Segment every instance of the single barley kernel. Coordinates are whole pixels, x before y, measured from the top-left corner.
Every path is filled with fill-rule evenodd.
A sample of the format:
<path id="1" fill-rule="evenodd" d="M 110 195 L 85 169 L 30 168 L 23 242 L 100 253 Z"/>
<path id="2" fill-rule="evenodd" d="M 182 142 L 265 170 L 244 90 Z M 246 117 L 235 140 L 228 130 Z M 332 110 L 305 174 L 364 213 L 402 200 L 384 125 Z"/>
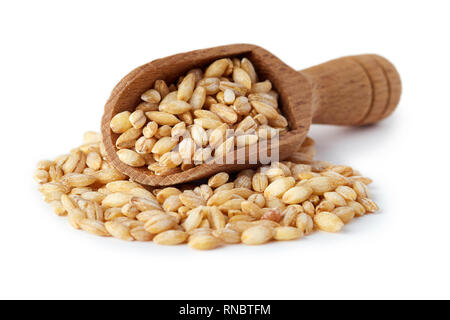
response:
<path id="1" fill-rule="evenodd" d="M 111 130 L 115 133 L 122 133 L 126 131 L 132 127 L 132 125 L 129 120 L 130 113 L 129 111 L 125 111 L 115 115 L 111 120 L 110 122 L 110 126 Z"/>
<path id="2" fill-rule="evenodd" d="M 136 217 L 137 220 L 142 222 L 145 223 L 153 216 L 163 214 L 165 214 L 165 211 L 160 210 L 156 209 L 157 210 L 149 210 L 140 212 Z"/>
<path id="3" fill-rule="evenodd" d="M 133 219 L 141 212 L 135 207 L 129 203 L 126 203 L 121 209 L 122 214 L 127 217 Z"/>
<path id="4" fill-rule="evenodd" d="M 177 245 L 182 243 L 186 241 L 188 234 L 185 232 L 178 230 L 169 230 L 160 233 L 153 238 L 153 241 L 158 244 L 163 245 Z"/>
<path id="5" fill-rule="evenodd" d="M 180 154 L 181 153 L 174 151 L 176 152 L 168 152 L 164 154 L 160 157 L 159 162 L 160 164 L 169 168 L 174 168 L 178 166 L 182 163 L 182 158 Z"/>
<path id="6" fill-rule="evenodd" d="M 271 106 L 275 108 L 278 108 L 278 104 L 277 99 L 273 97 L 269 94 L 263 93 L 253 93 L 248 96 L 249 101 L 256 101 L 264 103 Z"/>
<path id="7" fill-rule="evenodd" d="M 247 72 L 244 69 L 237 67 L 233 69 L 233 81 L 243 86 L 248 90 L 250 90 L 252 86 L 252 82 L 251 78 Z"/>
<path id="8" fill-rule="evenodd" d="M 215 77 L 211 77 L 209 78 L 205 78 L 201 80 L 197 83 L 197 86 L 201 86 L 205 88 L 207 96 L 208 95 L 216 95 L 219 90 L 220 83 L 220 79 L 219 79 Z M 208 102 L 208 98 L 207 98 L 205 102 Z"/>
<path id="9" fill-rule="evenodd" d="M 192 107 L 193 110 L 198 110 L 202 109 L 203 105 L 205 104 L 206 96 L 206 90 L 204 87 L 200 86 L 198 86 L 194 91 L 189 101 L 189 103 Z"/>
<path id="10" fill-rule="evenodd" d="M 170 151 L 177 145 L 178 141 L 179 140 L 169 137 L 164 137 L 160 139 L 153 145 L 152 152 L 153 153 L 161 155 Z"/>
<path id="11" fill-rule="evenodd" d="M 146 124 L 147 120 L 147 119 L 143 111 L 141 110 L 137 110 L 130 114 L 129 120 L 133 127 L 137 129 L 141 128 Z"/>
<path id="12" fill-rule="evenodd" d="M 302 206 L 298 205 L 289 205 L 281 214 L 282 218 L 280 224 L 283 226 L 294 226 L 298 214 L 303 212 L 303 210 Z"/>
<path id="13" fill-rule="evenodd" d="M 218 238 L 224 242 L 228 244 L 233 244 L 240 243 L 241 241 L 241 237 L 240 233 L 230 229 L 223 228 L 218 230 L 213 231 L 213 236 L 217 237 Z"/>
<path id="14" fill-rule="evenodd" d="M 123 224 L 117 221 L 107 221 L 109 222 L 105 222 L 105 227 L 108 232 L 114 237 L 122 240 L 129 241 L 133 241 L 134 239 L 131 235 L 128 227 L 127 227 Z"/>
<path id="15" fill-rule="evenodd" d="M 160 111 L 168 114 L 177 115 L 185 113 L 191 110 L 192 106 L 188 103 L 184 101 L 178 100 L 174 101 L 171 101 L 160 105 L 159 108 Z M 166 124 L 170 125 L 170 123 L 163 123 Z"/>
<path id="16" fill-rule="evenodd" d="M 334 203 L 328 200 L 323 200 L 317 205 L 316 209 L 316 213 L 323 211 L 327 211 L 331 212 L 335 207 Z"/>
<path id="17" fill-rule="evenodd" d="M 196 118 L 195 120 L 194 118 L 194 123 L 199 125 L 205 129 L 214 129 L 222 125 L 222 122 L 218 120 L 216 120 L 212 118 Z"/>
<path id="18" fill-rule="evenodd" d="M 344 225 L 344 224 L 340 218 L 335 214 L 330 212 L 318 212 L 314 217 L 314 221 L 316 225 L 320 230 L 328 232 L 332 232 L 332 233 L 340 231 Z"/>
<path id="19" fill-rule="evenodd" d="M 263 195 L 261 194 L 252 194 L 248 199 L 248 201 L 250 201 L 254 203 L 260 207 L 261 208 L 263 208 L 265 205 L 266 201 Z"/>
<path id="20" fill-rule="evenodd" d="M 191 97 L 193 93 L 195 86 L 196 81 L 195 76 L 193 73 L 186 75 L 183 80 L 178 86 L 177 99 L 181 101 L 188 101 Z"/>
<path id="21" fill-rule="evenodd" d="M 367 187 L 363 182 L 359 181 L 355 181 L 353 184 L 353 189 L 359 198 L 367 198 L 368 196 L 368 191 L 367 193 L 368 188 Z"/>
<path id="22" fill-rule="evenodd" d="M 333 210 L 332 213 L 333 213 L 339 217 L 345 224 L 349 222 L 353 219 L 355 215 L 355 211 L 352 207 L 344 206 L 343 207 L 339 207 Z"/>
<path id="23" fill-rule="evenodd" d="M 348 185 L 350 184 L 349 179 L 336 172 L 332 171 L 324 171 L 326 172 L 321 172 L 320 175 L 332 178 L 337 184 L 342 185 Z"/>
<path id="24" fill-rule="evenodd" d="M 165 212 L 175 212 L 183 205 L 178 195 L 172 195 L 168 197 L 167 197 L 162 206 Z"/>
<path id="25" fill-rule="evenodd" d="M 359 176 L 355 176 L 349 177 L 349 181 L 353 183 L 355 181 L 359 181 L 365 184 L 365 185 L 369 185 L 373 182 L 371 178 L 361 176 L 357 175 Z"/>
<path id="26" fill-rule="evenodd" d="M 106 208 L 121 207 L 125 205 L 127 203 L 132 199 L 132 195 L 124 193 L 118 192 L 114 193 L 112 193 L 107 195 L 102 201 L 102 206 Z"/>
<path id="27" fill-rule="evenodd" d="M 138 184 L 131 181 L 123 180 L 120 180 L 116 181 L 110 182 L 106 184 L 106 189 L 110 192 L 112 193 L 117 192 L 123 192 L 127 193 L 133 189 L 139 187 L 137 188 L 141 188 L 142 187 Z"/>
<path id="28" fill-rule="evenodd" d="M 264 192 L 264 196 L 267 198 L 274 197 L 279 197 L 283 195 L 286 191 L 293 187 L 295 183 L 295 179 L 291 177 L 282 177 L 270 183 Z"/>
<path id="29" fill-rule="evenodd" d="M 54 164 L 53 161 L 47 160 L 42 160 L 37 163 L 37 169 L 40 170 L 44 170 L 48 171 L 50 167 Z"/>
<path id="30" fill-rule="evenodd" d="M 220 210 L 216 207 L 206 207 L 207 213 L 207 218 L 212 229 L 217 230 L 223 229 L 225 227 L 226 223 L 225 217 Z"/>
<path id="31" fill-rule="evenodd" d="M 232 190 L 234 187 L 234 182 L 229 182 L 224 184 L 219 187 L 215 188 L 214 193 L 218 193 L 222 191 L 228 190 Z"/>
<path id="32" fill-rule="evenodd" d="M 270 201 L 268 202 L 269 208 L 264 208 L 263 210 L 264 212 L 261 218 L 263 220 L 269 220 L 275 222 L 280 222 L 282 218 L 281 213 L 282 209 L 284 212 L 284 208 L 278 208 L 269 203 L 271 202 Z"/>
<path id="33" fill-rule="evenodd" d="M 314 204 L 310 201 L 306 200 L 308 201 L 303 202 L 302 205 L 303 209 L 306 213 L 312 217 L 315 214 L 316 210 L 314 207 Z"/>
<path id="34" fill-rule="evenodd" d="M 65 174 L 69 173 L 74 172 L 77 167 L 78 163 L 79 163 L 82 156 L 82 155 L 81 151 L 77 150 L 73 152 L 71 152 L 71 153 L 65 162 L 62 166 L 62 169 L 64 173 Z"/>
<path id="35" fill-rule="evenodd" d="M 233 82 L 228 81 L 224 80 L 226 81 L 220 81 L 219 85 L 219 89 L 223 91 L 224 91 L 227 89 L 228 89 L 232 90 L 235 94 L 237 96 L 245 96 L 248 90 L 243 85 Z"/>
<path id="36" fill-rule="evenodd" d="M 273 231 L 270 229 L 266 227 L 262 226 L 255 226 L 247 229 L 242 233 L 241 240 L 244 244 L 251 245 L 256 245 L 263 244 L 271 240 L 273 236 Z"/>
<path id="37" fill-rule="evenodd" d="M 210 106 L 210 111 L 216 114 L 221 120 L 222 121 L 230 125 L 234 124 L 238 120 L 238 116 L 232 108 L 227 106 L 223 104 L 217 103 L 219 104 L 214 104 Z"/>
<path id="38" fill-rule="evenodd" d="M 307 200 L 312 195 L 313 189 L 308 186 L 297 186 L 292 188 L 285 192 L 282 199 L 285 203 L 290 204 L 296 204 L 301 203 Z"/>
<path id="39" fill-rule="evenodd" d="M 49 203 L 51 206 L 55 214 L 59 216 L 66 216 L 67 214 L 67 212 L 62 205 L 61 201 L 57 200 L 56 200 Z"/>
<path id="40" fill-rule="evenodd" d="M 156 140 L 155 138 L 151 138 L 149 139 L 144 136 L 142 136 L 136 141 L 134 146 L 137 153 L 142 154 L 150 154 L 156 142 Z"/>
<path id="41" fill-rule="evenodd" d="M 274 229 L 274 239 L 280 241 L 284 241 L 297 239 L 302 237 L 303 236 L 303 232 L 299 229 L 294 227 L 286 226 L 282 226 Z"/>
<path id="42" fill-rule="evenodd" d="M 245 200 L 243 199 L 231 199 L 219 206 L 219 209 L 222 211 L 228 212 L 230 210 L 240 210 L 241 208 L 241 203 Z"/>
<path id="43" fill-rule="evenodd" d="M 268 119 L 276 119 L 280 116 L 276 109 L 270 105 L 266 104 L 262 102 L 256 101 L 251 101 L 250 103 L 255 110 L 261 114 L 262 114 Z"/>
<path id="44" fill-rule="evenodd" d="M 190 127 L 190 129 L 191 137 L 197 146 L 202 147 L 206 146 L 208 143 L 208 137 L 206 131 L 199 125 L 195 124 Z"/>
<path id="45" fill-rule="evenodd" d="M 143 130 L 139 129 L 131 128 L 126 131 L 120 135 L 116 141 L 116 147 L 120 149 L 129 148 L 131 148 L 135 146 L 136 141 L 140 136 Z"/>
<path id="46" fill-rule="evenodd" d="M 191 235 L 189 238 L 188 244 L 191 248 L 199 250 L 209 250 L 214 249 L 220 246 L 221 244 L 221 240 L 212 235 L 207 233 L 199 233 L 197 234 Z"/>
<path id="47" fill-rule="evenodd" d="M 142 132 L 145 138 L 149 139 L 153 137 L 156 133 L 158 129 L 158 125 L 156 122 L 152 121 L 151 121 L 144 127 Z"/>
<path id="48" fill-rule="evenodd" d="M 335 180 L 329 177 L 313 177 L 307 181 L 307 185 L 312 188 L 314 194 L 319 195 L 321 195 L 326 192 L 334 190 L 337 186 Z"/>
<path id="49" fill-rule="evenodd" d="M 154 89 L 160 94 L 161 98 L 163 98 L 169 94 L 169 89 L 165 81 L 163 80 L 156 80 L 154 85 Z"/>
<path id="50" fill-rule="evenodd" d="M 138 226 L 131 229 L 130 233 L 133 238 L 137 241 L 151 241 L 154 237 L 154 235 L 150 233 L 145 230 L 144 226 Z"/>
<path id="51" fill-rule="evenodd" d="M 266 81 L 254 83 L 252 86 L 251 91 L 253 93 L 267 93 L 271 91 L 272 87 L 271 81 L 267 80 Z"/>
<path id="52" fill-rule="evenodd" d="M 357 195 L 355 191 L 351 188 L 347 186 L 338 186 L 335 191 L 340 195 L 346 200 L 353 200 L 353 201 L 357 199 Z"/>
<path id="53" fill-rule="evenodd" d="M 251 116 L 247 116 L 238 124 L 235 130 L 235 134 L 240 135 L 238 134 L 243 134 L 253 129 L 256 129 L 258 125 L 255 121 Z"/>
<path id="54" fill-rule="evenodd" d="M 286 127 L 288 126 L 288 122 L 287 120 L 284 116 L 280 115 L 276 118 L 272 119 L 268 118 L 268 122 L 270 126 L 277 128 L 280 130 L 280 134 L 281 133 L 284 131 L 282 130 L 287 131 Z"/>
<path id="55" fill-rule="evenodd" d="M 379 209 L 378 205 L 372 200 L 368 198 L 359 198 L 358 201 L 364 208 L 367 211 L 365 212 L 372 213 L 378 211 Z"/>
<path id="56" fill-rule="evenodd" d="M 234 194 L 239 196 L 245 199 L 247 199 L 252 195 L 254 194 L 254 191 L 251 190 L 251 184 L 248 186 L 242 186 L 242 187 L 237 185 L 236 188 L 235 188 L 232 190 Z"/>
<path id="57" fill-rule="evenodd" d="M 49 180 L 49 173 L 45 170 L 36 170 L 34 174 L 34 179 L 39 183 L 47 183 Z"/>
<path id="58" fill-rule="evenodd" d="M 333 203 L 336 207 L 340 206 L 344 206 L 346 205 L 346 201 L 339 193 L 335 192 L 325 192 L 324 194 L 324 198 L 329 201 Z"/>
<path id="59" fill-rule="evenodd" d="M 158 109 L 158 103 L 141 102 L 136 108 L 136 110 L 142 110 L 144 113 L 150 111 L 157 111 Z"/>
<path id="60" fill-rule="evenodd" d="M 174 228 L 177 223 L 174 217 L 171 216 L 166 214 L 160 214 L 150 217 L 146 222 L 144 227 L 146 231 L 155 234 L 157 234 L 170 229 Z"/>
<path id="61" fill-rule="evenodd" d="M 120 160 L 126 164 L 133 167 L 140 167 L 145 165 L 145 159 L 140 155 L 136 152 L 128 149 L 122 149 L 117 151 L 117 154 Z"/>
<path id="62" fill-rule="evenodd" d="M 62 179 L 63 182 L 70 187 L 84 187 L 88 186 L 92 184 L 97 180 L 94 176 L 83 174 L 73 173 L 69 173 L 71 174 L 66 174 Z"/>
<path id="63" fill-rule="evenodd" d="M 80 209 L 76 208 L 68 212 L 68 216 L 67 214 L 68 221 L 71 226 L 76 229 L 81 229 L 80 224 L 86 217 L 85 215 Z"/>
<path id="64" fill-rule="evenodd" d="M 242 201 L 241 204 L 241 209 L 243 213 L 257 219 L 259 219 L 263 216 L 264 212 L 258 205 L 250 201 Z"/>
<path id="65" fill-rule="evenodd" d="M 95 171 L 98 171 L 101 167 L 102 163 L 102 159 L 99 153 L 94 151 L 91 152 L 90 151 L 86 157 L 86 164 L 87 166 Z"/>
<path id="66" fill-rule="evenodd" d="M 351 167 L 347 166 L 342 166 L 343 165 L 339 166 L 333 166 L 328 170 L 336 172 L 346 177 L 349 177 L 353 175 L 353 170 Z"/>
<path id="67" fill-rule="evenodd" d="M 228 59 L 221 59 L 214 61 L 206 70 L 204 74 L 205 79 L 206 78 L 213 77 L 221 77 L 225 72 L 229 65 L 229 63 Z"/>
<path id="68" fill-rule="evenodd" d="M 175 90 L 176 91 L 172 91 L 163 98 L 160 102 L 160 104 L 164 104 L 171 101 L 176 101 L 177 99 L 177 91 Z"/>
<path id="69" fill-rule="evenodd" d="M 235 98 L 233 106 L 234 111 L 239 115 L 242 116 L 248 116 L 252 108 L 249 102 L 247 97 L 242 96 L 240 97 Z"/>
<path id="70" fill-rule="evenodd" d="M 304 213 L 301 213 L 297 216 L 296 221 L 296 227 L 300 229 L 303 233 L 305 235 L 312 233 L 314 226 L 313 219 L 308 214 Z"/>
<path id="71" fill-rule="evenodd" d="M 241 68 L 248 74 L 250 78 L 252 83 L 257 83 L 258 81 L 258 77 L 254 67 L 250 60 L 246 58 L 243 58 L 240 63 L 240 68 Z"/>
<path id="72" fill-rule="evenodd" d="M 353 201 L 348 201 L 347 204 L 349 207 L 353 208 L 355 212 L 355 216 L 359 217 L 364 215 L 366 212 L 366 210 L 363 205 L 362 206 L 359 202 Z"/>
<path id="73" fill-rule="evenodd" d="M 109 234 L 103 222 L 89 219 L 84 219 L 79 222 L 79 227 L 83 230 L 96 235 L 101 236 L 109 236 Z"/>
<path id="74" fill-rule="evenodd" d="M 147 117 L 151 120 L 155 122 L 159 125 L 166 125 L 173 126 L 180 122 L 180 120 L 174 115 L 170 113 L 158 111 L 150 111 L 145 113 Z"/>
<path id="75" fill-rule="evenodd" d="M 233 104 L 236 98 L 236 97 L 233 91 L 229 89 L 226 89 L 223 94 L 224 95 L 223 102 L 228 105 Z"/>
<path id="76" fill-rule="evenodd" d="M 267 176 L 264 174 L 260 173 L 256 173 L 252 178 L 252 189 L 258 192 L 263 192 L 267 187 L 269 182 Z"/>
<path id="77" fill-rule="evenodd" d="M 166 199 L 170 196 L 174 195 L 178 195 L 182 193 L 181 192 L 179 189 L 172 187 L 167 187 L 158 192 L 156 197 L 159 203 L 164 203 Z"/>
<path id="78" fill-rule="evenodd" d="M 254 225 L 251 221 L 245 220 L 234 220 L 227 223 L 226 228 L 229 229 L 233 230 L 241 234 L 243 232 L 249 228 L 253 227 Z M 232 218 L 236 217 L 240 217 L 237 215 Z M 251 217 L 247 217 L 249 218 L 253 220 Z M 248 216 L 243 216 L 246 217 Z"/>
<path id="79" fill-rule="evenodd" d="M 222 173 L 218 173 L 210 178 L 209 177 L 208 184 L 211 188 L 217 188 L 223 185 L 228 182 L 229 177 L 228 173 L 224 172 L 220 172 Z"/>
<path id="80" fill-rule="evenodd" d="M 230 190 L 224 190 L 213 194 L 208 200 L 207 202 L 207 206 L 218 206 L 223 204 L 232 198 L 234 193 Z"/>
<path id="81" fill-rule="evenodd" d="M 181 122 L 177 124 L 171 129 L 171 137 L 174 138 L 178 138 L 183 136 L 186 132 L 186 124 L 185 122 Z"/>
<path id="82" fill-rule="evenodd" d="M 180 202 L 181 201 L 182 202 L 184 206 L 186 206 L 190 208 L 195 208 L 206 205 L 205 204 L 205 200 L 200 196 L 192 192 L 193 193 L 186 191 L 179 195 Z"/>
<path id="83" fill-rule="evenodd" d="M 156 90 L 155 89 L 151 89 L 145 92 L 141 95 L 141 99 L 147 102 L 152 103 L 158 103 L 161 101 L 161 97 L 160 93 Z"/>

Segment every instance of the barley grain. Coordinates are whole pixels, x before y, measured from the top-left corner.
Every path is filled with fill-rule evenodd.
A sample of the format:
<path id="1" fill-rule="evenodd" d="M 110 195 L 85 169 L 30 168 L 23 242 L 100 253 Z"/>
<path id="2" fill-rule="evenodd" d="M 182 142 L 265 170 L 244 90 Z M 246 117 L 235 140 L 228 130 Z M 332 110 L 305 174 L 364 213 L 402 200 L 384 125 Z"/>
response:
<path id="1" fill-rule="evenodd" d="M 177 245 L 182 243 L 185 242 L 188 236 L 187 233 L 179 230 L 169 230 L 160 233 L 156 235 L 153 239 L 154 242 L 160 245 Z"/>
<path id="2" fill-rule="evenodd" d="M 132 127 L 132 125 L 130 121 L 129 120 L 130 113 L 129 111 L 125 111 L 115 115 L 111 120 L 110 122 L 110 126 L 111 130 L 115 133 L 122 133 L 126 131 Z"/>
<path id="3" fill-rule="evenodd" d="M 328 232 L 332 232 L 332 233 L 340 231 L 344 225 L 344 224 L 340 218 L 335 214 L 330 212 L 319 212 L 321 213 L 317 213 L 314 217 L 314 221 L 317 226 L 320 230 Z"/>
<path id="4" fill-rule="evenodd" d="M 152 103 L 158 103 L 161 101 L 161 97 L 160 93 L 156 90 L 155 89 L 151 89 L 145 92 L 141 95 L 141 99 L 147 102 Z"/>
<path id="5" fill-rule="evenodd" d="M 249 245 L 256 245 L 263 244 L 271 240 L 273 236 L 273 231 L 270 229 L 266 227 L 262 226 L 256 226 L 248 228 L 244 231 L 243 232 L 241 238 L 242 243 Z"/>

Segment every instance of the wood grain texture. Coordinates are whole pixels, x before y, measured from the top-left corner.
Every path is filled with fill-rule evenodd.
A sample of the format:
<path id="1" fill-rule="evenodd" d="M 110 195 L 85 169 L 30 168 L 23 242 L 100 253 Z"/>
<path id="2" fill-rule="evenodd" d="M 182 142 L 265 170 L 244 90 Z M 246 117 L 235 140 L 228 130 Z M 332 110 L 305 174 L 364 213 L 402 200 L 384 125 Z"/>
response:
<path id="1" fill-rule="evenodd" d="M 115 168 L 137 182 L 153 186 L 167 186 L 196 180 L 210 176 L 221 171 L 233 172 L 258 165 L 249 163 L 248 159 L 259 158 L 260 151 L 269 154 L 275 150 L 279 151 L 279 160 L 284 159 L 299 148 L 306 136 L 311 122 L 318 123 L 346 125 L 358 125 L 376 122 L 391 113 L 397 105 L 401 90 L 398 74 L 393 66 L 386 59 L 373 55 L 365 55 L 338 59 L 298 72 L 288 66 L 275 56 L 266 50 L 257 46 L 246 44 L 237 44 L 193 51 L 179 54 L 156 60 L 135 69 L 122 79 L 113 90 L 105 106 L 101 127 L 107 158 Z M 288 120 L 290 131 L 280 136 L 279 143 L 272 142 L 267 145 L 258 144 L 257 149 L 241 149 L 233 151 L 235 161 L 231 164 L 221 164 L 211 161 L 183 172 L 165 176 L 155 176 L 146 167 L 140 168 L 130 167 L 119 160 L 115 143 L 119 135 L 110 130 L 109 123 L 114 115 L 123 111 L 132 111 L 140 101 L 141 93 L 151 88 L 156 80 L 162 79 L 169 83 L 174 82 L 179 76 L 196 67 L 205 67 L 216 59 L 233 56 L 246 57 L 251 60 L 261 78 L 270 80 L 280 96 L 280 109 Z"/>
<path id="2" fill-rule="evenodd" d="M 400 76 L 397 70 L 392 63 L 385 58 L 379 55 L 375 55 L 376 60 L 383 69 L 384 72 L 389 85 L 389 95 L 388 102 L 385 109 L 382 117 L 383 119 L 391 115 L 398 105 L 401 96 L 402 86 Z"/>
<path id="3" fill-rule="evenodd" d="M 313 123 L 322 124 L 347 125 L 365 125 L 377 122 L 391 114 L 398 104 L 401 92 L 401 84 L 399 75 L 394 66 L 386 59 L 377 55 L 367 54 L 340 58 L 300 71 L 310 82 L 313 93 L 312 103 L 313 117 Z"/>

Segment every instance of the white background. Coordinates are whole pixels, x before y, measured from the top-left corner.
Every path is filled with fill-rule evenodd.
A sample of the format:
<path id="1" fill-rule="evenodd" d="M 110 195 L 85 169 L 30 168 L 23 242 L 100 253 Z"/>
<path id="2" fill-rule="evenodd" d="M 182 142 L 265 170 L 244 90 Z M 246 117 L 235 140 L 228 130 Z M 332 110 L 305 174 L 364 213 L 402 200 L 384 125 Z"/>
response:
<path id="1" fill-rule="evenodd" d="M 0 5 L 1 168 L 0 275 L 0 298 L 150 298 L 157 299 L 200 298 L 241 299 L 358 298 L 450 298 L 450 260 L 449 157 L 448 146 L 450 111 L 449 82 L 449 6 L 447 1 L 232 1 L 72 1 L 3 1 Z M 312 127 L 311 135 L 318 144 L 318 158 L 353 166 L 374 179 L 371 192 L 382 209 L 379 213 L 358 219 L 350 224 L 339 234 L 317 233 L 299 241 L 254 247 L 239 245 L 208 252 L 197 252 L 185 246 L 167 247 L 146 243 L 129 243 L 109 238 L 102 238 L 72 229 L 64 218 L 57 217 L 41 199 L 32 175 L 36 161 L 64 153 L 79 144 L 84 130 L 98 130 L 104 104 L 113 86 L 133 68 L 156 58 L 194 49 L 246 41 L 264 47 L 295 68 L 302 69 L 343 55 L 373 53 L 384 55 L 394 63 L 402 76 L 403 94 L 397 111 L 390 118 L 375 126 L 363 128 Z"/>

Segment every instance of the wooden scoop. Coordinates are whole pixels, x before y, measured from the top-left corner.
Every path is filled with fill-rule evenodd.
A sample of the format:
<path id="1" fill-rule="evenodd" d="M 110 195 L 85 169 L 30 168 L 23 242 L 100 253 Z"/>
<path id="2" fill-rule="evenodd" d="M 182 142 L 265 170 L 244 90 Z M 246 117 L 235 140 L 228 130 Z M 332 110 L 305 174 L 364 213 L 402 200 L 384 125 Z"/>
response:
<path id="1" fill-rule="evenodd" d="M 169 83 L 173 82 L 192 68 L 203 67 L 220 58 L 237 56 L 246 57 L 253 63 L 258 74 L 263 79 L 269 79 L 280 96 L 280 109 L 289 122 L 289 131 L 279 136 L 279 160 L 285 159 L 301 145 L 307 134 L 311 123 L 358 126 L 374 123 L 390 115 L 398 104 L 401 92 L 401 84 L 399 75 L 394 66 L 386 59 L 377 55 L 361 55 L 341 58 L 297 72 L 268 51 L 258 46 L 246 44 L 235 44 L 183 53 L 156 60 L 135 69 L 122 79 L 116 86 L 106 104 L 102 120 L 101 129 L 107 158 L 115 168 L 135 181 L 145 185 L 158 186 L 165 186 L 187 182 L 207 177 L 222 171 L 231 172 L 254 166 L 243 160 L 249 159 L 251 151 L 246 150 L 244 159 L 239 159 L 233 164 L 218 164 L 213 161 L 176 174 L 161 176 L 153 175 L 146 167 L 138 168 L 131 167 L 120 161 L 116 153 L 115 142 L 119 135 L 112 132 L 110 128 L 110 122 L 113 116 L 122 111 L 133 111 L 139 102 L 142 93 L 153 87 L 155 80 L 162 79 Z M 269 154 L 275 145 L 269 143 L 266 147 Z"/>

